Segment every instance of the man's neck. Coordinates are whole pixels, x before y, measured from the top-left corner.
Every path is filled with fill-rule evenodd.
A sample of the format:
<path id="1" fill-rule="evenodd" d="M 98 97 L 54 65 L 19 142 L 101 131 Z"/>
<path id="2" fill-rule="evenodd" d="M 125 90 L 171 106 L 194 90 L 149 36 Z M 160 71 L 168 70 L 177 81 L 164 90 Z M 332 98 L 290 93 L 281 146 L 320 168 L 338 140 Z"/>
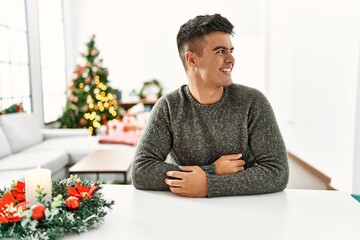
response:
<path id="1" fill-rule="evenodd" d="M 195 99 L 201 104 L 204 105 L 210 105 L 214 104 L 220 100 L 223 95 L 224 89 L 223 87 L 213 88 L 209 88 L 196 86 L 196 84 L 189 84 L 189 88 L 190 92 Z"/>

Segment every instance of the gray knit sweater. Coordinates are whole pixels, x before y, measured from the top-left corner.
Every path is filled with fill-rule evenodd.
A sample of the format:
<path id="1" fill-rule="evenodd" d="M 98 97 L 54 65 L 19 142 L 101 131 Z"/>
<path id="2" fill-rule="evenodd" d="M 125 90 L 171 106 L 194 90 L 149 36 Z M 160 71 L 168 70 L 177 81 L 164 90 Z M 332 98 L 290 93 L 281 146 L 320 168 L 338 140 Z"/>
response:
<path id="1" fill-rule="evenodd" d="M 170 190 L 164 181 L 166 177 L 166 172 L 172 170 L 179 170 L 178 166 L 199 166 L 207 173 L 208 185 L 208 197 L 231 195 L 256 194 L 280 191 L 286 187 L 288 180 L 288 166 L 286 149 L 273 112 L 271 107 L 264 95 L 255 89 L 236 84 L 224 88 L 224 93 L 221 99 L 214 105 L 201 105 L 192 96 L 187 85 L 182 86 L 177 90 L 162 97 L 152 110 L 150 118 L 138 145 L 132 168 L 132 180 L 135 188 L 151 190 Z M 246 161 L 245 170 L 235 174 L 220 176 L 216 175 L 213 163 L 221 156 L 236 153 L 243 153 L 242 159 Z"/>

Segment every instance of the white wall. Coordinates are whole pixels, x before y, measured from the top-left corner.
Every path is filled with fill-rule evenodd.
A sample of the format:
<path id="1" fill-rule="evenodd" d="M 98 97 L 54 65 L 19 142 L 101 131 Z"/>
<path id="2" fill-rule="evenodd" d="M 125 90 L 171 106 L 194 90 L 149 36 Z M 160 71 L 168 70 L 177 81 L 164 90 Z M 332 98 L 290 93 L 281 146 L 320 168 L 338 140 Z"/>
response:
<path id="1" fill-rule="evenodd" d="M 155 0 L 150 1 L 132 0 L 64 0 L 68 67 L 68 79 L 71 80 L 71 72 L 90 35 L 97 34 L 97 45 L 104 60 L 104 66 L 108 67 L 112 86 L 121 89 L 125 97 L 133 89 L 139 90 L 143 82 L 155 78 L 161 81 L 167 92 L 175 89 L 186 82 L 186 77 L 177 53 L 176 42 L 176 34 L 181 24 L 197 15 L 217 12 L 228 18 L 235 26 L 236 35 L 233 40 L 235 48 L 236 65 L 233 73 L 234 81 L 258 88 L 268 95 L 274 109 L 289 150 L 331 177 L 333 186 L 341 190 L 360 193 L 360 186 L 354 182 L 360 178 L 360 153 L 356 158 L 355 131 L 357 131 L 357 142 L 360 143 L 360 127 L 355 128 L 356 105 L 357 81 L 359 74 L 359 46 L 360 0 L 224 0 L 220 2 L 212 0 L 189 0 L 177 1 Z"/>
<path id="2" fill-rule="evenodd" d="M 42 79 L 41 68 L 38 66 L 41 66 L 40 53 L 39 23 L 37 13 L 38 5 L 36 0 L 26 0 L 27 16 L 28 38 L 29 59 L 30 67 L 30 82 L 31 86 L 30 87 L 32 103 L 32 110 L 38 121 L 42 126 L 43 124 L 44 115 L 43 110 L 42 87 Z"/>
<path id="3" fill-rule="evenodd" d="M 233 74 L 234 81 L 259 88 L 264 91 L 265 86 L 264 73 L 264 5 L 263 0 L 224 0 L 220 2 L 213 0 L 189 0 L 177 1 L 155 0 L 150 1 L 138 0 L 64 0 L 66 12 L 65 16 L 68 60 L 69 64 L 68 79 L 71 80 L 71 72 L 80 54 L 85 48 L 85 43 L 94 32 L 97 37 L 97 46 L 100 51 L 100 55 L 104 60 L 104 66 L 108 68 L 110 73 L 109 78 L 113 87 L 121 89 L 125 98 L 132 89 L 140 90 L 143 82 L 156 78 L 161 82 L 167 92 L 173 90 L 186 83 L 186 76 L 177 52 L 176 37 L 179 27 L 189 19 L 198 15 L 219 13 L 228 18 L 235 26 L 235 36 L 233 40 L 235 51 L 236 62 Z"/>
<path id="4" fill-rule="evenodd" d="M 357 173 L 353 172 L 354 157 L 355 108 L 357 88 L 359 53 L 359 44 L 360 2 L 353 0 L 290 0 L 271 0 L 271 33 L 269 37 L 271 49 L 270 65 L 271 73 L 271 98 L 278 116 L 286 141 L 288 149 L 331 177 L 333 186 L 341 190 L 352 192 L 353 182 Z"/>
<path id="5" fill-rule="evenodd" d="M 360 61 L 358 61 L 358 74 L 359 72 L 357 79 L 358 79 L 357 90 L 356 113 L 355 122 L 355 131 L 354 150 L 354 156 L 353 177 L 353 193 L 360 195 L 360 143 L 360 83 L 359 85 L 360 79 Z M 360 55 L 360 47 L 358 51 L 359 53 L 359 57 Z M 359 40 L 359 47 L 360 45 L 360 38 Z"/>

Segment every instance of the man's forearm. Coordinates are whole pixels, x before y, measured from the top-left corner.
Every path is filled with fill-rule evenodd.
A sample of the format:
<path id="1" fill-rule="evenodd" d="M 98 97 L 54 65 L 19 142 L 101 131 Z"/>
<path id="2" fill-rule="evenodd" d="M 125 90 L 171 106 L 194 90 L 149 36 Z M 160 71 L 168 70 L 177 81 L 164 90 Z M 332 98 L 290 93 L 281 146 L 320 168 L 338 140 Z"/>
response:
<path id="1" fill-rule="evenodd" d="M 280 154 L 278 160 L 269 160 L 264 163 L 258 164 L 244 170 L 238 173 L 224 176 L 219 176 L 212 174 L 208 174 L 208 197 L 224 196 L 231 195 L 243 195 L 267 193 L 281 191 L 286 187 L 288 180 L 288 174 L 289 176 L 286 153 Z"/>
<path id="2" fill-rule="evenodd" d="M 165 182 L 164 183 L 166 176 L 166 172 L 171 171 L 177 171 L 180 169 L 176 165 L 160 161 L 148 160 L 143 160 L 135 161 L 132 168 L 132 182 L 135 188 L 139 189 L 148 190 L 162 190 L 164 191 L 169 189 Z"/>

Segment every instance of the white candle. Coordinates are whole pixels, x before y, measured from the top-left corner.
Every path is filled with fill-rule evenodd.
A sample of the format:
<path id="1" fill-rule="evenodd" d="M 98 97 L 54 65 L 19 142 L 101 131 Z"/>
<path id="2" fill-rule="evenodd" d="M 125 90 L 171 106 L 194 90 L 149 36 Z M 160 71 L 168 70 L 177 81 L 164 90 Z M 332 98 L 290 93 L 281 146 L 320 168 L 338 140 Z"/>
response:
<path id="1" fill-rule="evenodd" d="M 52 197 L 52 193 L 51 170 L 47 169 L 38 168 L 36 169 L 29 170 L 25 172 L 25 185 L 26 201 L 32 202 L 34 203 L 36 202 L 37 192 L 36 192 L 38 188 L 37 186 L 39 186 L 44 189 L 43 192 L 46 193 L 45 200 L 50 201 L 51 201 Z"/>

